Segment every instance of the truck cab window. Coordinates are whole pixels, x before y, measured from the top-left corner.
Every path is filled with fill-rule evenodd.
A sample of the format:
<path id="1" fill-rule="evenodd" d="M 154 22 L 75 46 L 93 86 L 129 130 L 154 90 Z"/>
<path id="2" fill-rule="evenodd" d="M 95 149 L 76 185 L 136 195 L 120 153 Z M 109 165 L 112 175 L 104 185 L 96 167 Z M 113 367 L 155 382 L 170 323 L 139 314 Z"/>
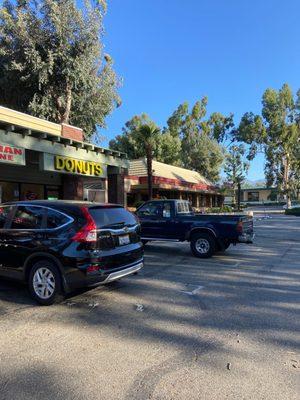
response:
<path id="1" fill-rule="evenodd" d="M 169 203 L 165 203 L 163 207 L 163 218 L 171 218 L 171 204 Z"/>
<path id="2" fill-rule="evenodd" d="M 150 216 L 160 216 L 162 213 L 162 204 L 159 202 L 150 202 L 141 207 L 138 211 L 138 215 L 141 216 L 145 217 Z"/>
<path id="3" fill-rule="evenodd" d="M 192 210 L 189 203 L 186 201 L 179 201 L 181 202 L 177 202 L 177 214 L 188 214 L 192 212 Z"/>

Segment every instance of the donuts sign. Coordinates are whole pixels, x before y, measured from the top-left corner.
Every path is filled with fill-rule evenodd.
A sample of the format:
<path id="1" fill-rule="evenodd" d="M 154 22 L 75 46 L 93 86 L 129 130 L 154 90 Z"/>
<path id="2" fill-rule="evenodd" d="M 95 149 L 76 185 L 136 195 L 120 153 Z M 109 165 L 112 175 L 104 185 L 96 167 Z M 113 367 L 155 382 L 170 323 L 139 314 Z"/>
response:
<path id="1" fill-rule="evenodd" d="M 5 144 L 0 143 L 0 162 L 3 163 L 14 164 L 21 165 L 25 165 L 25 149 Z"/>

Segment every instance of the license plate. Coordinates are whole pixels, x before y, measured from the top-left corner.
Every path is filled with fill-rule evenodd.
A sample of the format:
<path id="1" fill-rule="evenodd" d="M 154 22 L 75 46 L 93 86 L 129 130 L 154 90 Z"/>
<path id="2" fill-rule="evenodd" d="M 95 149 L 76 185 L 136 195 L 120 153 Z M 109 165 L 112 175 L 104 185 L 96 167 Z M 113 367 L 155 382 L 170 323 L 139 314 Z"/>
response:
<path id="1" fill-rule="evenodd" d="M 129 235 L 125 235 L 123 236 L 119 236 L 119 245 L 125 245 L 130 243 L 130 240 Z"/>

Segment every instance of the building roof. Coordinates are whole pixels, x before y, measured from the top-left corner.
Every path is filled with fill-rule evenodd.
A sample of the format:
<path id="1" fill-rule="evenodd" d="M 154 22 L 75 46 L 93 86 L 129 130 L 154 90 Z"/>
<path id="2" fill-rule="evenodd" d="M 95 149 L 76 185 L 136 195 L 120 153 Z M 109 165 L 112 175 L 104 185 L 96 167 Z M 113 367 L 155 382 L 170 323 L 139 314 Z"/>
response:
<path id="1" fill-rule="evenodd" d="M 23 113 L 1 106 L 0 107 L 0 142 L 15 146 L 19 146 L 32 150 L 54 154 L 58 154 L 66 156 L 74 155 L 74 158 L 87 159 L 91 161 L 99 161 L 109 165 L 113 165 L 128 169 L 128 160 L 126 154 L 106 148 L 100 147 L 89 142 L 85 142 L 69 136 L 64 135 L 65 128 L 83 132 L 80 128 L 74 127 L 64 124 L 58 124 L 51 122 Z"/>
<path id="2" fill-rule="evenodd" d="M 195 171 L 163 163 L 153 160 L 153 166 L 152 164 L 153 172 L 153 176 L 182 181 L 194 184 L 204 183 L 210 186 L 214 186 L 212 182 L 202 176 L 202 175 Z M 147 165 L 145 157 L 140 159 L 130 161 L 129 176 L 138 176 L 140 177 L 147 176 Z"/>
<path id="3" fill-rule="evenodd" d="M 241 191 L 257 191 L 261 190 L 259 191 L 266 190 L 277 190 L 277 188 L 275 187 L 253 187 L 249 188 L 242 188 Z"/>

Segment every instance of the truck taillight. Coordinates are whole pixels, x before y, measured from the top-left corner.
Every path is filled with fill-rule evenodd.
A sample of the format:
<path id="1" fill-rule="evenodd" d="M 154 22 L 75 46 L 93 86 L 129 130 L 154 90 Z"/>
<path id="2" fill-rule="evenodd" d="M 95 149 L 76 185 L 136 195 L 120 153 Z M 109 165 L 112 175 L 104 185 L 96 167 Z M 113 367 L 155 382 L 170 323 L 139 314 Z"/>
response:
<path id="1" fill-rule="evenodd" d="M 243 223 L 241 220 L 239 223 L 238 221 L 237 227 L 237 231 L 240 233 L 244 232 L 243 231 Z"/>
<path id="2" fill-rule="evenodd" d="M 86 224 L 76 233 L 72 239 L 72 240 L 76 242 L 83 243 L 90 242 L 88 243 L 94 242 L 94 244 L 97 240 L 97 228 L 95 222 L 86 207 L 82 207 L 81 210 L 86 220 Z"/>

